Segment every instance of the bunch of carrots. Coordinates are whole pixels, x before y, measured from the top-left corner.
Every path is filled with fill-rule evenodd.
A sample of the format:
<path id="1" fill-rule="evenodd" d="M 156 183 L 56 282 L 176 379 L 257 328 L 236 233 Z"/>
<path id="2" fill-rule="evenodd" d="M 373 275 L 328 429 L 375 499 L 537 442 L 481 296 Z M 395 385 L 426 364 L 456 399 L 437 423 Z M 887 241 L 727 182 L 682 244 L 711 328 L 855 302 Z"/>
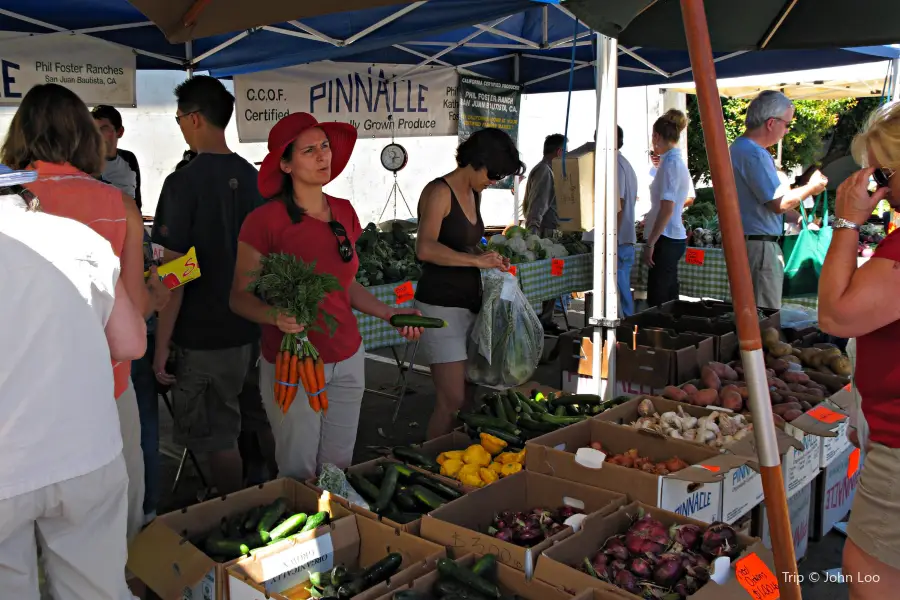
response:
<path id="1" fill-rule="evenodd" d="M 286 334 L 283 338 L 280 350 L 276 356 L 275 400 L 283 414 L 287 413 L 301 386 L 313 411 L 327 414 L 328 399 L 325 387 L 324 364 L 318 352 L 305 336 Z"/>
<path id="2" fill-rule="evenodd" d="M 293 317 L 297 323 L 307 325 L 307 331 L 323 331 L 321 324 L 327 326 L 333 335 L 335 321 L 332 316 L 319 309 L 319 305 L 327 294 L 342 289 L 334 275 L 315 272 L 315 262 L 308 264 L 290 254 L 273 254 L 261 257 L 261 268 L 253 274 L 255 278 L 248 288 L 272 306 L 273 310 Z M 305 331 L 300 334 L 284 334 L 276 360 L 274 394 L 276 405 L 286 414 L 301 388 L 307 397 L 310 407 L 316 412 L 327 412 L 328 401 L 325 389 L 324 364 L 318 351 L 308 339 Z"/>

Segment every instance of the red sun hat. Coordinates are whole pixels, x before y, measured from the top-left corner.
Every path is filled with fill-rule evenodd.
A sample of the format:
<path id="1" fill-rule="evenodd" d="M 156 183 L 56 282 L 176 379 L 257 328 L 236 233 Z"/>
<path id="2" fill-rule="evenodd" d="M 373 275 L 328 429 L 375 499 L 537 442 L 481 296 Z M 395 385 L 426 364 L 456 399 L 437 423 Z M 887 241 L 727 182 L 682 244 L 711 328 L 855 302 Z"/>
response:
<path id="1" fill-rule="evenodd" d="M 331 169 L 331 181 L 338 177 L 347 165 L 349 161 L 358 136 L 356 128 L 351 124 L 334 122 L 319 123 L 310 113 L 291 113 L 279 120 L 270 131 L 268 138 L 268 152 L 261 165 L 258 176 L 258 189 L 263 198 L 272 198 L 282 190 L 284 174 L 280 167 L 281 158 L 285 150 L 301 133 L 310 128 L 317 127 L 323 130 L 329 141 L 332 152 Z"/>

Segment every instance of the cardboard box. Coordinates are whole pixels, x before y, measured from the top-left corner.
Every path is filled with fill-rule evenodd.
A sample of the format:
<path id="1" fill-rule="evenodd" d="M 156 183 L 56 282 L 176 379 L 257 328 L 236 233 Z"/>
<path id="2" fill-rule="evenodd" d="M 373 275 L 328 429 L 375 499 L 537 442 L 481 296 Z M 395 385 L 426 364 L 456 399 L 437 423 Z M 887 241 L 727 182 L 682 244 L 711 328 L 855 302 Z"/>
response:
<path id="1" fill-rule="evenodd" d="M 569 481 L 565 481 L 536 473 L 520 472 L 471 493 L 461 499 L 438 509 L 422 518 L 421 535 L 425 538 L 448 547 L 455 557 L 471 553 L 495 554 L 499 561 L 525 573 L 526 577 L 531 578 L 535 562 L 542 551 L 573 532 L 568 528 L 530 548 L 526 548 L 497 539 L 486 533 L 496 514 L 504 510 L 528 512 L 535 508 L 557 509 L 562 506 L 572 506 L 590 514 L 606 514 L 627 503 L 624 495 Z M 581 519 L 575 517 L 571 527 L 577 527 Z"/>
<path id="2" fill-rule="evenodd" d="M 595 157 L 592 151 L 577 153 L 567 153 L 565 160 L 565 177 L 563 173 L 563 160 L 559 158 L 554 159 L 551 164 L 553 175 L 559 222 L 558 228 L 563 232 L 582 231 L 588 231 L 594 228 L 594 171 Z"/>
<path id="3" fill-rule="evenodd" d="M 860 450 L 851 446 L 827 466 L 823 470 L 815 481 L 815 492 L 813 508 L 812 538 L 818 539 L 828 533 L 836 524 L 844 519 L 850 511 L 861 471 L 862 461 Z"/>
<path id="4" fill-rule="evenodd" d="M 527 470 L 626 494 L 630 499 L 708 522 L 719 521 L 722 502 L 723 479 L 732 469 L 747 463 L 747 458 L 719 452 L 701 445 L 666 437 L 647 431 L 624 427 L 596 419 L 592 419 L 531 440 L 527 443 L 526 464 Z M 692 466 L 666 476 L 661 476 L 608 463 L 596 468 L 587 464 L 594 452 L 582 451 L 588 460 L 575 456 L 579 449 L 588 448 L 593 441 L 600 442 L 605 452 L 618 454 L 633 449 L 657 463 L 677 456 Z"/>
<path id="5" fill-rule="evenodd" d="M 400 570 L 386 582 L 382 582 L 359 595 L 353 596 L 354 600 L 373 600 L 413 581 L 420 576 L 434 569 L 437 559 L 447 555 L 442 547 L 356 514 L 352 518 L 342 520 L 329 530 L 319 530 L 315 538 L 304 542 L 289 542 L 273 546 L 240 561 L 228 568 L 229 600 L 291 600 L 310 597 L 303 589 L 307 587 L 310 573 L 330 571 L 334 566 L 343 565 L 353 572 L 367 568 L 391 553 L 399 553 L 403 560 Z"/>
<path id="6" fill-rule="evenodd" d="M 788 499 L 800 492 L 814 480 L 820 471 L 821 449 L 820 442 L 821 436 L 811 433 L 807 433 L 790 423 L 785 425 L 785 432 L 802 442 L 803 449 L 791 448 L 782 456 L 782 467 L 785 489 Z M 795 421 L 805 418 L 806 414 Z"/>
<path id="7" fill-rule="evenodd" d="M 846 451 L 853 447 L 848 436 L 850 422 L 849 416 L 855 408 L 855 398 L 851 389 L 845 388 L 831 396 L 824 404 L 830 409 L 848 416 L 848 418 L 839 422 L 835 430 L 835 437 L 823 437 L 820 443 L 821 449 L 820 468 L 825 469 Z"/>
<path id="8" fill-rule="evenodd" d="M 632 523 L 632 518 L 642 509 L 666 525 L 691 523 L 704 527 L 704 523 L 639 503 L 632 503 L 605 517 L 587 519 L 580 531 L 545 551 L 538 563 L 535 573 L 535 578 L 570 593 L 590 589 L 594 589 L 613 594 L 612 598 L 636 600 L 636 596 L 581 571 L 581 565 L 585 557 L 593 557 L 608 538 L 625 532 Z M 733 563 L 728 563 L 728 559 L 722 559 L 721 571 L 717 571 L 716 578 L 721 577 L 725 580 L 722 584 L 711 581 L 691 596 L 692 600 L 745 600 L 749 594 L 737 579 L 736 572 L 751 576 L 755 574 L 754 564 L 771 581 L 777 581 L 772 554 L 758 539 L 738 534 L 738 541 L 744 549 L 739 558 Z"/>
<path id="9" fill-rule="evenodd" d="M 326 509 L 332 516 L 332 525 L 352 514 L 329 495 L 323 496 L 294 480 L 283 478 L 160 516 L 138 535 L 129 548 L 127 568 L 160 597 L 168 599 L 225 599 L 226 568 L 237 561 L 218 563 L 189 541 L 218 527 L 223 519 L 244 513 L 255 507 L 272 503 L 280 497 L 286 498 L 291 512 L 305 512 L 309 515 Z"/>
<path id="10" fill-rule="evenodd" d="M 497 582 L 503 598 L 516 597 L 525 600 L 571 600 L 571 595 L 545 583 L 535 580 L 528 580 L 524 573 L 502 563 L 497 564 Z M 433 571 L 416 580 L 412 583 L 396 590 L 409 589 L 426 594 L 430 594 L 439 577 L 437 571 Z M 475 563 L 482 555 L 469 554 L 454 561 L 464 568 L 471 569 Z M 393 595 L 388 594 L 376 600 L 393 600 Z"/>
<path id="11" fill-rule="evenodd" d="M 796 559 L 799 560 L 806 556 L 810 534 L 811 495 L 812 482 L 804 487 L 788 499 L 788 509 Z M 758 534 L 766 548 L 772 548 L 766 508 L 764 503 L 760 508 L 759 530 Z"/>

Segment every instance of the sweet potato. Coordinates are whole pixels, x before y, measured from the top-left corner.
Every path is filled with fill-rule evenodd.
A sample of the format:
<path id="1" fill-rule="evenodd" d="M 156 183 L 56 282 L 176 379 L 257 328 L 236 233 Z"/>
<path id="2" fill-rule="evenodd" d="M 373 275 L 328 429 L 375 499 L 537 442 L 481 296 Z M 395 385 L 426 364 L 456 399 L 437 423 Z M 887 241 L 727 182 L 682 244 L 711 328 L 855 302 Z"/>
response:
<path id="1" fill-rule="evenodd" d="M 745 386 L 740 386 L 737 391 L 745 401 L 749 399 L 749 388 Z"/>
<path id="2" fill-rule="evenodd" d="M 809 411 L 813 408 L 811 404 L 807 401 L 804 400 L 800 402 L 802 410 L 805 412 Z"/>
<path id="3" fill-rule="evenodd" d="M 774 386 L 776 388 L 780 390 L 788 391 L 789 389 L 786 383 L 782 380 L 778 378 L 770 378 L 768 382 L 770 386 Z"/>
<path id="4" fill-rule="evenodd" d="M 788 388 L 792 391 L 800 393 L 806 393 L 808 389 L 805 385 L 797 383 L 788 383 Z"/>
<path id="5" fill-rule="evenodd" d="M 786 422 L 790 422 L 803 415 L 803 411 L 798 409 L 793 409 L 795 410 L 790 410 L 782 414 L 782 416 Z"/>
<path id="6" fill-rule="evenodd" d="M 715 390 L 717 393 L 721 386 L 721 380 L 714 370 L 707 365 L 701 369 L 701 381 L 704 388 Z"/>
<path id="7" fill-rule="evenodd" d="M 720 397 L 724 397 L 723 396 L 726 392 L 731 391 L 737 392 L 738 390 L 738 386 L 734 384 L 728 383 L 730 384 L 723 385 L 720 391 Z"/>
<path id="8" fill-rule="evenodd" d="M 734 369 L 728 365 L 718 362 L 713 361 L 707 364 L 717 375 L 722 380 L 736 381 L 738 377 Z"/>
<path id="9" fill-rule="evenodd" d="M 773 419 L 775 426 L 784 429 L 785 425 L 785 421 L 780 415 L 774 414 L 773 415 Z"/>
<path id="10" fill-rule="evenodd" d="M 774 371 L 770 369 L 766 369 L 766 377 L 770 379 L 776 377 L 776 375 Z"/>
<path id="11" fill-rule="evenodd" d="M 786 402 L 772 407 L 773 413 L 783 416 L 787 412 L 793 410 L 797 410 L 802 412 L 802 405 L 798 402 Z"/>
<path id="12" fill-rule="evenodd" d="M 785 360 L 767 357 L 766 362 L 766 366 L 774 371 L 777 376 L 779 376 L 783 373 L 788 370 L 789 367 L 787 362 Z"/>
<path id="13" fill-rule="evenodd" d="M 683 392 L 684 392 L 689 396 L 696 394 L 698 390 L 693 384 L 684 384 L 681 388 Z"/>
<path id="14" fill-rule="evenodd" d="M 800 401 L 798 400 L 797 396 L 789 395 L 784 397 L 784 401 L 789 403 L 792 402 L 796 403 Z"/>
<path id="15" fill-rule="evenodd" d="M 713 389 L 703 389 L 705 390 L 700 390 L 693 396 L 693 404 L 695 405 L 704 407 L 718 404 L 719 400 L 719 396 L 717 390 Z"/>
<path id="16" fill-rule="evenodd" d="M 744 369 L 740 366 L 736 366 L 738 367 L 734 367 L 735 372 L 739 380 L 743 379 L 744 377 Z"/>
<path id="17" fill-rule="evenodd" d="M 743 400 L 737 391 L 730 390 L 722 393 L 720 397 L 720 405 L 724 408 L 731 410 L 735 412 L 740 412 L 743 407 Z"/>
<path id="18" fill-rule="evenodd" d="M 776 391 L 770 390 L 770 399 L 773 406 L 781 404 L 785 402 L 785 401 L 781 394 Z"/>
<path id="19" fill-rule="evenodd" d="M 782 380 L 787 383 L 792 383 L 807 384 L 810 380 L 809 376 L 806 373 L 794 371 L 788 371 L 783 373 L 781 377 Z"/>
<path id="20" fill-rule="evenodd" d="M 688 396 L 686 392 L 679 388 L 674 386 L 668 386 L 663 389 L 662 396 L 665 398 L 675 401 L 683 402 L 687 400 Z"/>
<path id="21" fill-rule="evenodd" d="M 806 393 L 811 396 L 821 399 L 825 399 L 825 393 L 821 389 L 817 388 L 808 388 Z"/>

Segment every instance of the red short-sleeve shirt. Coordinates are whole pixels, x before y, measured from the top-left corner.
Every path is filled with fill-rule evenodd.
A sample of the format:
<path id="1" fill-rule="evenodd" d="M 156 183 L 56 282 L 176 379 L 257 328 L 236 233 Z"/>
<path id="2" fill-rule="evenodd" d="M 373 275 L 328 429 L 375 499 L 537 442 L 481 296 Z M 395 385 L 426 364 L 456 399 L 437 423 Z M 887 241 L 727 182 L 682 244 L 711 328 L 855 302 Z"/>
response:
<path id="1" fill-rule="evenodd" d="M 321 309 L 334 317 L 338 323 L 333 335 L 329 337 L 327 328 L 320 324 L 325 333 L 310 331 L 309 340 L 318 349 L 325 363 L 336 363 L 351 357 L 359 348 L 362 340 L 350 302 L 349 288 L 355 279 L 359 263 L 355 251 L 351 262 L 343 262 L 338 251 L 339 243 L 328 223 L 306 216 L 297 225 L 292 223 L 283 202 L 272 200 L 255 210 L 244 220 L 238 241 L 248 244 L 262 254 L 285 253 L 292 255 L 307 263 L 316 261 L 315 272 L 329 273 L 337 277 L 342 289 L 328 294 L 321 304 Z M 343 225 L 353 246 L 361 234 L 361 227 L 356 213 L 349 201 L 326 196 L 331 208 L 333 219 Z M 265 324 L 262 329 L 262 354 L 267 361 L 274 362 L 282 340 L 283 333 L 275 326 Z"/>
<path id="2" fill-rule="evenodd" d="M 900 361 L 896 359 L 900 346 L 900 321 L 896 321 L 857 339 L 857 358 L 854 376 L 858 388 L 863 400 L 862 406 L 864 415 L 869 426 L 871 441 L 893 448 L 900 448 Z M 873 257 L 900 262 L 900 229 L 889 234 L 878 246 Z"/>

